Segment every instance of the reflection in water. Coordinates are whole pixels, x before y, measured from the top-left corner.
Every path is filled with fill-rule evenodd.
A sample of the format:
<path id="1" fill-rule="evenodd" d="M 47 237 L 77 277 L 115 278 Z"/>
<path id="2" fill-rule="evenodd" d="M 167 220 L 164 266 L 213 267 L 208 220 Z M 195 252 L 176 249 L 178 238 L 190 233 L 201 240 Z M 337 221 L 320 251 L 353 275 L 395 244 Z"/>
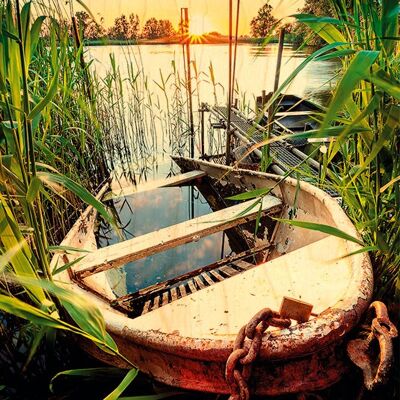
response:
<path id="1" fill-rule="evenodd" d="M 113 201 L 113 206 L 120 220 L 120 225 L 126 240 L 149 233 L 165 227 L 177 224 L 186 220 L 209 214 L 212 210 L 200 192 L 194 186 L 186 186 L 182 187 L 160 188 L 151 191 L 141 192 Z M 219 260 L 223 256 L 228 255 L 231 251 L 227 240 L 223 240 L 223 233 L 220 232 L 191 243 L 127 264 L 124 268 L 125 275 L 117 290 L 119 297 L 127 292 L 133 292 L 158 282 L 164 281 Z M 102 221 L 99 228 L 98 243 L 100 248 L 120 241 L 115 231 Z M 117 275 L 114 270 L 109 276 L 114 283 Z M 121 288 L 121 283 L 126 281 L 126 287 Z"/>
<path id="2" fill-rule="evenodd" d="M 129 156 L 129 167 L 125 159 L 119 164 L 118 159 L 119 154 L 110 153 L 110 162 L 113 168 L 127 168 L 146 179 L 159 176 L 156 168 L 168 159 L 168 154 L 188 155 L 189 143 L 187 117 L 186 90 L 182 83 L 184 78 L 182 45 L 134 45 L 130 46 L 107 46 L 89 47 L 88 56 L 96 60 L 94 64 L 100 76 L 104 77 L 108 85 L 115 85 L 122 81 L 122 90 L 117 89 L 117 104 L 114 99 L 107 100 L 107 108 L 114 107 L 117 118 L 111 118 L 112 122 L 109 131 L 116 136 L 123 138 L 126 142 L 121 147 Z M 235 95 L 244 111 L 254 109 L 256 96 L 261 94 L 262 90 L 271 91 L 273 87 L 278 45 L 272 43 L 264 47 L 248 44 L 238 45 L 236 75 L 237 82 Z M 193 91 L 193 102 L 195 111 L 205 102 L 211 105 L 226 103 L 228 47 L 225 43 L 215 45 L 192 45 Z M 309 63 L 305 69 L 295 77 L 292 84 L 284 91 L 323 104 L 327 101 L 332 83 L 335 79 L 338 65 L 335 59 Z M 308 56 L 307 50 L 298 51 L 289 46 L 284 46 L 281 74 L 281 82 L 287 79 L 292 73 Z M 210 154 L 222 151 L 224 147 L 223 131 L 215 130 L 206 135 L 206 151 Z M 197 156 L 200 146 L 199 121 L 199 113 L 195 112 L 195 149 Z M 106 77 L 111 68 L 109 54 L 113 53 L 118 68 Z M 123 117 L 123 123 L 116 122 Z"/>
<path id="3" fill-rule="evenodd" d="M 89 48 L 88 56 L 96 60 L 95 65 L 106 85 L 115 89 L 114 97 L 106 100 L 105 112 L 110 114 L 110 125 L 103 127 L 120 141 L 120 145 L 114 143 L 108 148 L 110 164 L 115 170 L 114 181 L 123 185 L 166 177 L 172 171 L 169 154 L 188 155 L 189 142 L 188 137 L 186 90 L 182 84 L 184 75 L 182 46 L 178 45 L 101 46 Z M 211 212 L 210 206 L 196 189 L 192 200 L 190 187 L 158 189 L 134 195 L 115 201 L 113 205 L 120 220 L 122 231 L 127 239 L 141 235 Z M 111 281 L 119 283 L 117 295 L 125 294 L 205 265 L 217 260 L 231 251 L 227 239 L 223 245 L 223 234 L 217 234 L 192 243 L 131 263 L 122 272 L 112 271 L 108 273 Z M 240 43 L 237 54 L 236 87 L 235 95 L 244 111 L 254 109 L 256 96 L 261 94 L 261 90 L 271 91 L 273 87 L 278 45 L 273 44 L 263 47 Z M 193 70 L 193 103 L 196 111 L 203 101 L 212 105 L 226 103 L 228 45 L 192 45 Z M 309 63 L 305 69 L 297 75 L 285 92 L 304 97 L 321 104 L 327 104 L 331 86 L 336 77 L 337 63 L 333 60 Z M 284 46 L 281 74 L 281 82 L 287 79 L 309 54 Z M 205 147 L 208 154 L 215 154 L 223 151 L 225 145 L 224 130 L 210 129 L 206 133 Z M 102 223 L 100 228 L 99 245 L 104 246 L 118 242 L 117 235 L 107 226 Z M 196 112 L 195 150 L 198 155 L 200 145 L 198 112 Z M 110 73 L 110 53 L 113 53 L 117 66 Z M 122 154 L 128 154 L 125 158 L 118 159 Z"/>

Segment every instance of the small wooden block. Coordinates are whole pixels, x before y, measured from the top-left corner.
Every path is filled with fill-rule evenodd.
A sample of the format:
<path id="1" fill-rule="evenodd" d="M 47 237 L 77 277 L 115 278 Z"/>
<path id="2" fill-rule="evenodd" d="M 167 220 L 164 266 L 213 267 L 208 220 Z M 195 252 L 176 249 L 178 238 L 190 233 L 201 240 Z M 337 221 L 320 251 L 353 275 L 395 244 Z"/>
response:
<path id="1" fill-rule="evenodd" d="M 202 273 L 201 276 L 205 281 L 206 283 L 207 281 L 207 284 L 211 286 L 212 285 L 214 284 L 213 280 L 206 274 L 208 273 Z"/>
<path id="2" fill-rule="evenodd" d="M 210 273 L 212 275 L 219 281 L 223 281 L 225 279 L 215 270 L 211 270 Z"/>
<path id="3" fill-rule="evenodd" d="M 167 304 L 168 304 L 169 300 L 168 291 L 167 291 L 163 293 L 162 300 L 162 304 L 163 306 Z"/>
<path id="4" fill-rule="evenodd" d="M 179 292 L 180 290 L 181 297 L 185 297 L 187 294 L 186 289 L 184 285 L 180 285 L 179 288 Z"/>
<path id="5" fill-rule="evenodd" d="M 308 321 L 311 315 L 311 310 L 312 312 L 313 305 L 294 298 L 284 297 L 282 301 L 280 310 L 280 314 L 282 318 L 289 318 L 295 320 L 300 323 Z"/>
<path id="6" fill-rule="evenodd" d="M 173 301 L 177 300 L 178 296 L 177 292 L 177 288 L 175 287 L 173 287 L 170 292 L 171 293 L 171 297 L 172 301 Z"/>

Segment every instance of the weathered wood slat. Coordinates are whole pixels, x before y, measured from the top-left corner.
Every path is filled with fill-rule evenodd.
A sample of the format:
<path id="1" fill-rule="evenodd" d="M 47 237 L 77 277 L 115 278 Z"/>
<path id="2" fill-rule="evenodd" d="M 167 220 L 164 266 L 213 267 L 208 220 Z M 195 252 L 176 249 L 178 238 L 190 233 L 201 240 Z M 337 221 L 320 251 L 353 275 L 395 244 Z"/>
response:
<path id="1" fill-rule="evenodd" d="M 255 265 L 242 260 L 239 260 L 235 262 L 231 264 L 233 264 L 244 270 L 247 270 L 255 267 Z"/>
<path id="2" fill-rule="evenodd" d="M 179 288 L 180 293 L 181 297 L 185 297 L 187 294 L 186 289 L 184 285 L 180 285 Z"/>
<path id="3" fill-rule="evenodd" d="M 167 303 L 168 305 L 169 300 L 168 291 L 167 291 L 163 293 L 162 298 L 162 306 L 166 305 Z"/>
<path id="4" fill-rule="evenodd" d="M 151 300 L 147 300 L 144 305 L 142 312 L 142 315 L 147 313 L 148 311 L 149 313 L 150 308 Z"/>
<path id="5" fill-rule="evenodd" d="M 195 170 L 182 174 L 163 179 L 156 180 L 137 185 L 134 185 L 116 190 L 104 196 L 103 200 L 107 200 L 114 199 L 131 195 L 135 193 L 148 191 L 164 187 L 178 186 L 196 179 L 202 178 L 206 175 L 203 171 L 199 171 Z"/>
<path id="6" fill-rule="evenodd" d="M 153 305 L 152 309 L 156 309 L 159 308 L 160 304 L 161 296 L 156 296 L 153 301 Z"/>
<path id="7" fill-rule="evenodd" d="M 287 111 L 279 112 L 275 113 L 275 117 L 282 117 L 299 116 L 303 116 L 314 115 L 319 113 L 319 111 L 315 110 L 306 110 L 302 111 Z"/>
<path id="8" fill-rule="evenodd" d="M 202 237 L 224 230 L 256 218 L 260 209 L 259 205 L 253 206 L 255 203 L 254 199 L 240 204 L 206 215 L 168 227 L 119 243 L 100 249 L 92 253 L 88 254 L 79 266 L 79 271 L 75 271 L 78 278 L 83 278 L 110 269 L 119 267 L 124 264 L 145 257 L 191 242 L 195 241 Z M 261 214 L 264 215 L 269 212 L 278 211 L 282 204 L 281 200 L 272 196 L 265 196 L 262 200 Z"/>
<path id="9" fill-rule="evenodd" d="M 220 268 L 220 272 L 221 271 L 228 275 L 229 276 L 233 276 L 237 274 L 239 272 L 231 267 L 227 266 L 224 266 Z"/>
<path id="10" fill-rule="evenodd" d="M 206 287 L 203 282 L 199 276 L 195 276 L 197 277 L 194 277 L 194 279 L 199 288 L 202 289 L 206 288 Z"/>
<path id="11" fill-rule="evenodd" d="M 192 293 L 195 293 L 197 290 L 193 282 L 193 280 L 189 280 L 188 283 L 188 285 Z"/>
<path id="12" fill-rule="evenodd" d="M 178 296 L 177 289 L 178 288 L 174 287 L 170 290 L 171 296 L 171 301 L 174 301 L 178 299 Z"/>
<path id="13" fill-rule="evenodd" d="M 202 273 L 201 276 L 207 283 L 209 285 L 213 285 L 214 283 L 214 282 L 209 276 L 207 273 Z"/>
<path id="14" fill-rule="evenodd" d="M 270 243 L 266 243 L 251 249 L 246 250 L 238 254 L 230 256 L 200 268 L 178 276 L 166 281 L 157 283 L 134 293 L 131 293 L 120 297 L 115 301 L 120 304 L 141 298 L 145 298 L 170 287 L 176 284 L 179 284 L 184 281 L 195 276 L 218 268 L 225 265 L 238 261 L 242 259 L 265 251 L 270 248 Z M 207 274 L 204 275 L 209 277 Z"/>
<path id="15" fill-rule="evenodd" d="M 219 281 L 223 281 L 224 279 L 217 271 L 213 270 L 211 270 L 210 273 L 212 275 Z"/>

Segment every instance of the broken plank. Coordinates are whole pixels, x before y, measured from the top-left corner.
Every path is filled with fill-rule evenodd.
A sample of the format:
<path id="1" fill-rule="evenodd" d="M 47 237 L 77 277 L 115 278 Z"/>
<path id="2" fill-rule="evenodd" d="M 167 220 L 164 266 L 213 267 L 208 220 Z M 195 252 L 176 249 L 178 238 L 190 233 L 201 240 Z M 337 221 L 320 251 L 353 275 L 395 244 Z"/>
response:
<path id="1" fill-rule="evenodd" d="M 185 297 L 187 294 L 186 289 L 184 285 L 180 285 L 179 288 L 180 293 L 181 297 Z"/>
<path id="2" fill-rule="evenodd" d="M 199 276 L 195 276 L 194 279 L 199 288 L 199 289 L 203 289 L 206 288 L 206 287 L 203 282 Z"/>
<path id="3" fill-rule="evenodd" d="M 171 295 L 171 301 L 174 301 L 178 299 L 177 289 L 178 288 L 174 287 L 173 288 L 172 287 L 170 291 Z"/>
<path id="4" fill-rule="evenodd" d="M 168 291 L 165 291 L 162 296 L 162 306 L 166 305 L 167 303 L 168 305 L 169 300 Z"/>
<path id="5" fill-rule="evenodd" d="M 208 285 L 213 285 L 214 283 L 214 281 L 209 277 L 207 273 L 202 273 L 201 276 L 205 281 L 205 283 L 206 281 Z"/>
<path id="6" fill-rule="evenodd" d="M 153 301 L 153 305 L 152 309 L 156 309 L 159 308 L 160 304 L 161 296 L 156 296 Z"/>
<path id="7" fill-rule="evenodd" d="M 255 219 L 259 213 L 260 208 L 259 203 L 253 200 L 250 200 L 224 209 L 168 227 L 119 243 L 99 249 L 87 255 L 75 272 L 78 278 L 84 278 L 93 274 L 119 267 L 129 262 L 134 261 L 188 243 L 199 240 L 201 238 L 212 234 Z M 261 210 L 261 216 L 265 215 L 269 212 L 274 212 L 280 209 L 282 204 L 281 200 L 275 197 L 267 195 L 262 199 Z"/>
<path id="8" fill-rule="evenodd" d="M 216 271 L 215 270 L 211 270 L 210 273 L 212 275 L 219 281 L 223 281 L 224 279 L 225 278 Z"/>
<path id="9" fill-rule="evenodd" d="M 247 270 L 255 267 L 255 265 L 248 262 L 241 260 L 239 260 L 233 263 L 232 264 L 238 267 L 243 270 Z"/>
<path id="10" fill-rule="evenodd" d="M 142 315 L 148 313 L 150 309 L 151 300 L 147 300 L 144 305 L 142 312 Z"/>
<path id="11" fill-rule="evenodd" d="M 239 272 L 231 267 L 227 266 L 224 266 L 220 268 L 220 272 L 221 271 L 228 275 L 229 276 L 233 276 L 237 274 Z"/>
<path id="12" fill-rule="evenodd" d="M 163 179 L 160 179 L 143 183 L 144 184 L 134 185 L 116 190 L 105 195 L 103 199 L 104 201 L 114 199 L 131 195 L 135 193 L 143 192 L 153 190 L 159 188 L 166 187 L 179 186 L 196 179 L 199 179 L 205 176 L 207 174 L 204 172 L 195 170 L 182 174 Z"/>
<path id="13" fill-rule="evenodd" d="M 192 293 L 195 293 L 197 290 L 193 282 L 193 280 L 189 280 L 188 283 L 188 285 Z"/>

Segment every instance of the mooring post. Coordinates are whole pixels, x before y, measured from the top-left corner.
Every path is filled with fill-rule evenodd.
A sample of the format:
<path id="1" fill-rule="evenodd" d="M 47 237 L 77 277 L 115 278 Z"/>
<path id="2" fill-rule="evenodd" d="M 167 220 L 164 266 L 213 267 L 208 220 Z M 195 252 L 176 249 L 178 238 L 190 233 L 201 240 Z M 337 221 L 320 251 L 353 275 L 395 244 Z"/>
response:
<path id="1" fill-rule="evenodd" d="M 188 8 L 181 8 L 181 23 L 182 35 L 184 39 L 185 43 L 186 51 L 186 78 L 188 102 L 189 119 L 190 135 L 190 157 L 194 158 L 194 125 L 193 110 L 192 95 L 191 72 L 190 48 L 189 31 L 189 13 Z"/>
<path id="2" fill-rule="evenodd" d="M 229 77 L 228 90 L 227 124 L 226 133 L 226 165 L 229 165 L 231 156 L 230 153 L 231 131 L 231 118 L 232 96 L 232 43 L 233 39 L 232 34 L 233 31 L 232 26 L 233 20 L 232 22 L 233 8 L 232 0 L 229 0 L 229 64 L 228 73 Z"/>
<path id="3" fill-rule="evenodd" d="M 199 111 L 200 113 L 200 119 L 201 127 L 200 125 L 201 141 L 201 157 L 204 158 L 205 154 L 204 146 L 205 136 L 205 131 L 204 114 L 206 110 L 205 103 L 201 103 L 201 107 Z"/>
<path id="4" fill-rule="evenodd" d="M 275 73 L 274 92 L 278 91 L 280 75 L 282 59 L 284 42 L 285 34 L 285 29 L 283 26 L 280 31 L 279 40 L 278 51 L 277 64 Z"/>
<path id="5" fill-rule="evenodd" d="M 281 67 L 283 51 L 284 42 L 285 34 L 285 29 L 284 27 L 280 29 L 279 39 L 278 50 L 276 70 L 275 73 L 275 77 L 273 93 L 271 93 L 271 97 L 272 96 L 277 92 L 279 85 Z M 268 123 L 269 121 L 268 127 L 270 132 L 272 129 L 272 124 L 273 116 L 275 112 L 274 109 L 275 109 L 274 104 L 271 104 L 268 110 Z M 264 100 L 264 92 L 263 94 L 263 102 Z"/>

